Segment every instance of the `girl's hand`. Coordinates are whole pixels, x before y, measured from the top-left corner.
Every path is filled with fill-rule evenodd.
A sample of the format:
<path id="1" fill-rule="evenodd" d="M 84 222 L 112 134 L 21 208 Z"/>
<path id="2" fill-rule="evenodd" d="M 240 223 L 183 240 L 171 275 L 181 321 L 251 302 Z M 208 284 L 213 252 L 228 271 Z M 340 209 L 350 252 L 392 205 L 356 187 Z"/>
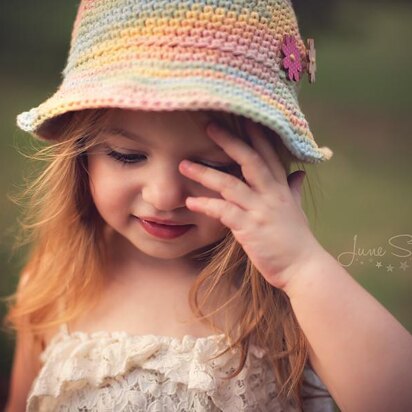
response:
<path id="1" fill-rule="evenodd" d="M 260 125 L 247 119 L 246 128 L 252 139 L 253 148 L 220 126 L 215 131 L 208 125 L 207 131 L 212 140 L 240 165 L 246 182 L 232 175 L 195 163 L 184 160 L 179 166 L 182 174 L 221 194 L 224 199 L 206 198 L 208 197 L 187 198 L 186 203 L 188 208 L 219 220 L 230 229 L 256 268 L 272 286 L 284 289 L 292 277 L 304 267 L 308 260 L 323 249 L 310 230 L 307 219 L 301 206 L 301 187 L 305 171 L 296 171 L 288 176 L 276 152 L 268 141 Z"/>

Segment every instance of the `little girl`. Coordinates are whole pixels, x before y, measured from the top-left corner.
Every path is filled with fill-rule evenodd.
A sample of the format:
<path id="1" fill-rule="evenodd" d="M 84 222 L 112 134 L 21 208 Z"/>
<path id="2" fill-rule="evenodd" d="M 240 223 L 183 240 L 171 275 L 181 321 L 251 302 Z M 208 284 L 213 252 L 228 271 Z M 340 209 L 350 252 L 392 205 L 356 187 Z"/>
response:
<path id="1" fill-rule="evenodd" d="M 7 411 L 334 411 L 334 401 L 343 411 L 412 411 L 412 340 L 410 334 L 372 296 L 362 289 L 313 236 L 300 202 L 304 170 L 291 173 L 292 163 L 318 163 L 332 158 L 332 150 L 316 145 L 296 96 L 302 79 L 315 82 L 316 61 L 313 38 L 303 42 L 290 0 L 223 1 L 199 0 L 192 1 L 82 0 L 74 24 L 64 79 L 56 93 L 36 108 L 17 116 L 18 127 L 51 144 L 38 152 L 49 163 L 28 188 L 29 204 L 23 227 L 32 246 L 5 320 L 18 332 Z"/>

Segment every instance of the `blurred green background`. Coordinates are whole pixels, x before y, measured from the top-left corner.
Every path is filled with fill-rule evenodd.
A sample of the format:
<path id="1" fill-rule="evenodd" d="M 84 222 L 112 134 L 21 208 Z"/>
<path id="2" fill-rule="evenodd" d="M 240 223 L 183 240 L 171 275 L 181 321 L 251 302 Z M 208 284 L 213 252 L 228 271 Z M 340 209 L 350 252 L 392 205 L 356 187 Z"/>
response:
<path id="1" fill-rule="evenodd" d="M 318 178 L 321 189 L 314 192 L 319 216 L 315 223 L 309 204 L 308 214 L 315 234 L 323 246 L 343 264 L 351 275 L 385 306 L 408 330 L 412 332 L 412 224 L 411 163 L 412 157 L 411 118 L 412 99 L 411 95 L 412 39 L 412 5 L 407 1 L 344 1 L 300 0 L 295 3 L 303 37 L 315 37 L 318 67 L 316 84 L 310 85 L 304 79 L 301 94 L 301 104 L 319 145 L 331 147 L 335 156 L 328 162 L 309 169 L 309 178 Z M 15 119 L 17 114 L 37 105 L 54 92 L 60 82 L 68 50 L 71 31 L 78 1 L 57 2 L 50 0 L 1 0 L 0 5 L 0 81 L 1 145 L 0 158 L 2 169 L 0 176 L 1 203 L 0 230 L 0 296 L 6 296 L 15 290 L 18 273 L 23 264 L 24 249 L 13 255 L 11 249 L 17 226 L 18 207 L 11 202 L 8 196 L 16 191 L 33 168 L 17 151 L 30 152 L 31 138 L 15 126 Z M 1 329 L 0 334 L 0 410 L 4 404 L 8 389 L 14 343 Z M 355 239 L 359 256 L 352 261 L 349 252 L 353 251 Z M 383 257 L 369 256 L 380 247 L 386 252 Z M 4 317 L 5 307 L 0 306 L 0 317 Z"/>

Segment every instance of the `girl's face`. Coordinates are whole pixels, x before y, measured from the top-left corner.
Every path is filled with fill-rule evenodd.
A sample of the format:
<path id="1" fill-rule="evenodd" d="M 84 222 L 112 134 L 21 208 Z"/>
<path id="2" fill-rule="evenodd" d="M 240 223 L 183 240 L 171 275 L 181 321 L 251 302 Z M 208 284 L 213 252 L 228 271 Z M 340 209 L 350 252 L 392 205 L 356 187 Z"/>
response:
<path id="1" fill-rule="evenodd" d="M 218 146 L 207 136 L 205 127 L 210 119 L 205 112 L 169 111 L 153 112 L 113 109 L 108 125 L 99 135 L 98 144 L 88 151 L 88 164 L 91 194 L 97 209 L 105 222 L 141 252 L 154 258 L 173 259 L 183 262 L 189 253 L 213 243 L 223 238 L 228 229 L 216 219 L 189 210 L 184 203 L 188 196 L 201 196 L 221 198 L 220 194 L 209 189 L 181 174 L 178 169 L 179 163 L 185 159 L 202 163 L 241 177 L 240 167 Z M 192 225 L 189 231 L 178 237 L 170 239 L 159 238 L 147 232 L 138 220 L 142 217 L 149 217 Z"/>

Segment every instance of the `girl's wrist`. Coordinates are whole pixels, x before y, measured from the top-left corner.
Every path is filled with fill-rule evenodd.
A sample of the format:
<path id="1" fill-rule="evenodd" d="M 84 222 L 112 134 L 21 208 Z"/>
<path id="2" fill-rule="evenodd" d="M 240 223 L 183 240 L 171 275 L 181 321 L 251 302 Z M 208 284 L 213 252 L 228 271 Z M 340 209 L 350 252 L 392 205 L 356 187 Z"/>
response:
<path id="1" fill-rule="evenodd" d="M 281 289 L 287 294 L 290 299 L 295 298 L 314 282 L 321 281 L 316 275 L 324 271 L 326 267 L 330 267 L 330 270 L 336 272 L 336 268 L 341 269 L 340 265 L 332 255 L 318 243 L 314 247 L 310 249 L 304 257 L 295 265 L 290 270 L 290 275 L 284 285 Z"/>

